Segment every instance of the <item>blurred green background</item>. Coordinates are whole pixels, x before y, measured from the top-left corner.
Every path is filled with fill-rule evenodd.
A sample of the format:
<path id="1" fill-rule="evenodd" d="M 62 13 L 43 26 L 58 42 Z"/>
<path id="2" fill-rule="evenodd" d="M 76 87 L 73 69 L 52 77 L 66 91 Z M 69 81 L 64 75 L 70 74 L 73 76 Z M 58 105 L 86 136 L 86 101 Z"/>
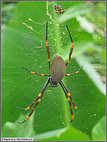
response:
<path id="1" fill-rule="evenodd" d="M 90 1 L 86 2 L 60 2 L 55 1 L 45 2 L 32 2 L 1 2 L 2 10 L 2 45 L 1 52 L 2 86 L 2 137 L 32 137 L 36 140 L 52 141 L 59 140 L 66 141 L 64 140 L 73 141 L 86 141 L 90 140 L 101 141 L 106 141 L 106 130 L 105 125 L 106 121 L 105 110 L 106 105 L 105 98 L 105 80 L 106 37 L 105 19 L 106 11 L 105 2 L 94 2 Z M 27 116 L 30 110 L 26 111 L 17 109 L 12 105 L 16 105 L 24 108 L 31 104 L 37 97 L 48 77 L 42 77 L 31 74 L 21 68 L 23 66 L 33 71 L 47 74 L 49 73 L 48 64 L 48 58 L 45 45 L 46 33 L 46 22 L 48 21 L 48 41 L 50 52 L 51 62 L 55 54 L 57 54 L 64 58 L 65 62 L 67 61 L 71 45 L 68 33 L 66 27 L 66 23 L 70 30 L 74 43 L 74 48 L 70 63 L 67 65 L 66 73 L 72 73 L 78 70 L 83 64 L 83 68 L 80 73 L 71 77 L 64 77 L 63 81 L 68 89 L 75 103 L 79 108 L 75 111 L 73 107 L 74 117 L 74 121 L 70 124 L 66 122 L 71 120 L 70 108 L 65 96 L 60 86 L 55 88 L 47 87 L 43 97 L 40 103 L 33 114 L 27 122 L 23 124 L 19 124 L 15 121 L 23 121 Z M 60 5 L 67 11 L 63 14 L 57 14 L 53 8 L 56 5 Z"/>

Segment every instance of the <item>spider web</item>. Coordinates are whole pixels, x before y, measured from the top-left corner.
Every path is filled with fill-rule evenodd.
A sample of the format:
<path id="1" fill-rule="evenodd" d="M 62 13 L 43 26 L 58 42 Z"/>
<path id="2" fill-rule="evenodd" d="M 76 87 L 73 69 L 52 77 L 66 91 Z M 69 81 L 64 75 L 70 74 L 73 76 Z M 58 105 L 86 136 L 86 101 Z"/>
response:
<path id="1" fill-rule="evenodd" d="M 6 113 L 2 115 L 4 116 L 9 115 L 9 118 L 7 118 L 9 121 L 14 120 L 14 123 L 17 119 L 22 122 L 26 118 L 30 111 L 27 112 L 13 108 L 13 104 L 18 106 L 24 108 L 31 104 L 35 100 L 42 89 L 48 77 L 44 77 L 33 75 L 26 71 L 21 68 L 23 66 L 28 69 L 38 73 L 50 74 L 49 73 L 48 57 L 45 45 L 46 31 L 46 26 L 47 16 L 49 20 L 48 25 L 48 41 L 51 59 L 51 62 L 55 54 L 59 55 L 64 58 L 65 62 L 68 58 L 71 45 L 69 35 L 67 30 L 65 24 L 57 24 L 55 19 L 55 15 L 53 15 L 53 11 L 52 7 L 54 2 L 46 2 L 45 5 L 46 17 L 42 20 L 38 21 L 30 16 L 31 11 L 33 11 L 33 7 L 32 9 L 25 10 L 26 15 L 22 21 L 18 16 L 14 17 L 11 21 L 11 25 L 15 22 L 19 23 L 18 26 L 20 26 L 20 30 L 15 30 L 11 29 L 11 33 L 7 33 L 7 38 L 8 44 L 6 44 L 7 48 L 11 46 L 11 47 L 15 47 L 10 51 L 6 49 L 4 54 L 7 58 L 2 65 L 4 77 L 3 82 L 3 99 L 6 100 L 4 108 Z M 59 84 L 59 87 L 54 88 L 48 87 L 47 88 L 41 101 L 35 110 L 33 116 L 31 116 L 27 123 L 29 126 L 31 122 L 30 119 L 33 119 L 34 127 L 36 133 L 42 133 L 42 132 L 56 129 L 63 128 L 67 126 L 66 120 L 71 118 L 69 105 Z M 79 107 L 76 112 L 73 107 L 75 119 L 74 119 L 79 125 L 79 129 L 87 133 L 88 129 L 90 130 L 87 125 L 87 119 L 83 127 L 83 120 L 80 115 L 80 109 L 84 109 L 89 121 L 95 117 L 96 117 L 96 111 L 92 114 L 87 106 L 91 106 L 91 103 L 94 102 L 96 106 L 96 101 L 94 101 L 94 97 L 87 98 L 88 93 L 93 94 L 93 90 L 93 89 L 87 92 L 92 86 L 92 82 L 87 80 L 87 73 L 80 73 L 71 77 L 65 77 L 63 80 L 77 106 L 79 101 Z M 66 73 L 71 73 L 77 71 L 82 64 L 79 62 L 79 58 L 74 59 L 77 50 L 74 49 L 71 61 L 67 67 Z M 71 33 L 79 32 L 80 28 L 78 30 L 76 24 L 69 30 L 73 32 Z M 75 42 L 79 45 L 76 39 L 74 42 L 74 48 L 76 48 Z M 26 124 L 19 126 L 20 127 L 26 128 Z M 97 94 L 98 90 L 95 88 L 94 93 Z M 76 35 L 72 35 L 72 38 L 75 39 Z M 60 5 L 64 5 L 64 2 L 60 2 Z M 70 22 L 73 23 L 77 20 L 75 19 Z M 22 116 L 23 113 L 23 118 L 20 118 L 20 114 Z M 71 126 L 75 127 L 75 123 Z M 21 31 L 21 28 L 26 31 Z M 47 125 L 50 125 L 48 129 Z M 70 81 L 72 77 L 72 82 Z M 10 116 L 10 111 L 12 113 Z M 91 41 L 91 38 L 88 40 Z M 4 102 L 1 103 L 4 105 Z M 17 29 L 17 27 L 13 26 Z M 86 99 L 84 102 L 84 98 Z M 41 17 L 42 17 L 40 12 Z"/>

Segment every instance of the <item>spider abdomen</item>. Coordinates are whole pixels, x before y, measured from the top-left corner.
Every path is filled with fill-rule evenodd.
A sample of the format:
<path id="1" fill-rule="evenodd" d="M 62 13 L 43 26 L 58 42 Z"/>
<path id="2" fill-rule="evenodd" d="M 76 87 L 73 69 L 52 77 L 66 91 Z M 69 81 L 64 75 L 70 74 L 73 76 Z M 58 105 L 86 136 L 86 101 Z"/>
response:
<path id="1" fill-rule="evenodd" d="M 61 81 L 65 74 L 66 70 L 65 62 L 64 61 L 61 57 L 56 55 L 57 56 L 54 56 L 51 66 L 50 70 L 51 74 L 51 77 L 53 81 L 57 82 Z"/>

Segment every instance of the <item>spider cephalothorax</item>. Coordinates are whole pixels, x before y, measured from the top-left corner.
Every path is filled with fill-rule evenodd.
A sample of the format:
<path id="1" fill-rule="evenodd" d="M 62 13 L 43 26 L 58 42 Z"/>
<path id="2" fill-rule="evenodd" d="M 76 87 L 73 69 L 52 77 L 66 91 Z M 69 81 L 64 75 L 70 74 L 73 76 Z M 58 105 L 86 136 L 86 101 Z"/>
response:
<path id="1" fill-rule="evenodd" d="M 49 77 L 46 82 L 42 90 L 39 94 L 38 96 L 32 104 L 26 108 L 20 108 L 16 106 L 14 106 L 20 109 L 27 110 L 28 110 L 34 105 L 33 109 L 31 111 L 25 120 L 21 122 L 17 122 L 21 124 L 28 120 L 29 118 L 32 114 L 34 110 L 41 100 L 45 90 L 48 85 L 51 87 L 57 87 L 59 82 L 59 84 L 60 84 L 62 88 L 69 103 L 71 112 L 72 118 L 70 122 L 68 121 L 70 124 L 74 118 L 73 112 L 71 104 L 71 102 L 76 110 L 77 108 L 77 107 L 73 101 L 69 92 L 65 86 L 62 80 L 64 76 L 71 76 L 75 74 L 79 73 L 79 72 L 82 67 L 77 71 L 73 73 L 66 74 L 66 67 L 69 62 L 70 62 L 71 56 L 73 50 L 73 46 L 74 46 L 73 42 L 68 26 L 66 25 L 70 38 L 72 44 L 69 55 L 69 58 L 66 64 L 65 63 L 62 57 L 55 55 L 51 64 L 51 67 L 50 64 L 50 55 L 48 45 L 47 38 L 48 22 L 46 24 L 46 46 L 48 55 L 49 69 L 49 70 L 51 74 L 42 74 L 34 72 L 33 72 L 29 70 L 24 67 L 23 68 L 28 71 L 32 74 L 35 74 L 41 76 L 49 76 Z"/>
<path id="2" fill-rule="evenodd" d="M 51 77 L 50 76 L 50 80 L 49 87 L 58 87 L 58 82 L 53 81 Z"/>

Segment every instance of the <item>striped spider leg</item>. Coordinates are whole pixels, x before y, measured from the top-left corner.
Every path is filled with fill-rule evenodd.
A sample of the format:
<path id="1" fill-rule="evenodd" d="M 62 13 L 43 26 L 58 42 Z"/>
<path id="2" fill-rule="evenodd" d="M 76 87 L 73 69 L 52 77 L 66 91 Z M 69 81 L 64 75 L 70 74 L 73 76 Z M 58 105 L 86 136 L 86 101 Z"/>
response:
<path id="1" fill-rule="evenodd" d="M 16 121 L 21 124 L 25 122 L 29 119 L 37 105 L 39 104 L 39 102 L 41 101 L 42 97 L 47 86 L 49 84 L 50 81 L 50 77 L 47 80 L 42 90 L 39 94 L 37 98 L 31 105 L 26 108 L 20 108 L 20 107 L 15 106 L 16 108 L 23 109 L 23 110 L 29 110 L 34 105 L 33 109 L 31 111 L 25 120 L 23 121 L 22 122 Z M 36 104 L 35 103 L 36 103 Z M 35 104 L 35 105 L 34 104 Z"/>

